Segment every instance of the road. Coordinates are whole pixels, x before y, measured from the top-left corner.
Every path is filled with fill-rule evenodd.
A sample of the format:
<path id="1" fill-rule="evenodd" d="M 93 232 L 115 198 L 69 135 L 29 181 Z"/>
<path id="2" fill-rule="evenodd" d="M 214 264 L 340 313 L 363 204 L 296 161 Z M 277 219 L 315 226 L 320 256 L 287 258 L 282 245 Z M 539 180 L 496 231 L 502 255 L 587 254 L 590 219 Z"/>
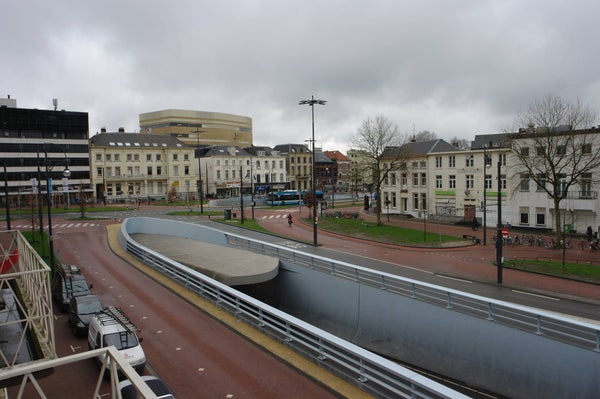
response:
<path id="1" fill-rule="evenodd" d="M 165 380 L 178 398 L 308 398 L 338 398 L 339 396 L 273 356 L 231 330 L 173 292 L 167 289 L 115 255 L 108 247 L 104 223 L 100 222 L 93 226 L 61 229 L 55 237 L 55 249 L 62 261 L 80 265 L 83 274 L 93 285 L 93 292 L 100 297 L 104 305 L 120 306 L 143 331 L 143 347 L 149 362 L 149 369 Z M 97 374 L 98 366 L 92 361 L 84 364 L 68 368 L 60 368 L 52 375 L 43 379 L 42 384 L 48 397 L 63 397 L 67 391 L 70 397 L 91 397 Z M 66 315 L 56 311 L 55 329 L 57 334 L 57 354 L 61 356 L 87 350 L 87 340 L 73 337 L 69 328 Z M 109 394 L 109 389 L 106 385 L 104 394 Z"/>

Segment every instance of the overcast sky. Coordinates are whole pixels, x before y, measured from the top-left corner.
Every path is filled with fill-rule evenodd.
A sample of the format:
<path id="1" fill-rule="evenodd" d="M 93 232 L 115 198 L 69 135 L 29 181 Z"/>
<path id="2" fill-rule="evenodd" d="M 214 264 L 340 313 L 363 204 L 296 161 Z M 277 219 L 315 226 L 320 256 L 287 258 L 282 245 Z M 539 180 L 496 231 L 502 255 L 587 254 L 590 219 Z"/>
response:
<path id="1" fill-rule="evenodd" d="M 311 107 L 298 105 L 298 100 L 314 97 L 328 101 L 325 106 L 315 106 L 315 134 L 317 145 L 327 150 L 348 150 L 350 140 L 365 119 L 381 114 L 397 124 L 402 134 L 428 130 L 449 141 L 454 136 L 472 141 L 476 134 L 497 133 L 514 126 L 515 117 L 534 100 L 550 93 L 571 101 L 578 98 L 595 110 L 600 110 L 600 18 L 600 2 L 539 0 L 341 1 L 232 0 L 140 1 L 21 1 L 3 1 L 0 10 L 0 97 L 16 98 L 19 108 L 53 109 L 52 98 L 58 98 L 58 109 L 89 112 L 90 136 L 105 127 L 112 132 L 123 126 L 127 131 L 139 131 L 139 113 L 172 108 L 237 114 L 253 118 L 254 145 L 270 145 L 303 142 L 311 137 Z"/>

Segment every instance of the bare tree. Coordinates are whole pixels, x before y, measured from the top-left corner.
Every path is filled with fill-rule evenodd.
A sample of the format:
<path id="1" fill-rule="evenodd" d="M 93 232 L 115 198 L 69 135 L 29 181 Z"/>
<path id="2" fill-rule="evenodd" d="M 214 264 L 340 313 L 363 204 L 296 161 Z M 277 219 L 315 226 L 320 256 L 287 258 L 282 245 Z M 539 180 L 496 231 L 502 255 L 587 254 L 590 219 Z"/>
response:
<path id="1" fill-rule="evenodd" d="M 420 142 L 431 141 L 437 139 L 437 134 L 432 131 L 424 130 L 417 133 L 413 136 L 414 141 Z"/>
<path id="2" fill-rule="evenodd" d="M 598 119 L 598 114 L 583 104 L 578 100 L 572 103 L 566 101 L 559 97 L 548 95 L 533 102 L 527 111 L 518 117 L 518 123 L 525 128 L 519 129 L 519 133 L 510 136 L 512 154 L 519 160 L 515 166 L 519 181 L 526 181 L 530 179 L 553 200 L 555 227 L 557 233 L 561 231 L 561 219 L 560 204 L 569 194 L 569 189 L 578 186 L 581 194 L 588 192 L 591 196 L 592 175 L 600 165 L 600 139 L 597 131 L 585 130 L 593 125 Z"/>
<path id="3" fill-rule="evenodd" d="M 390 172 L 402 169 L 405 165 L 406 154 L 404 154 L 400 146 L 406 142 L 406 137 L 401 137 L 399 129 L 397 126 L 382 115 L 378 115 L 373 119 L 369 118 L 363 122 L 357 133 L 352 139 L 352 143 L 353 147 L 364 151 L 368 154 L 368 159 L 371 165 L 364 165 L 372 169 L 376 200 L 375 209 L 377 217 L 377 226 L 382 225 L 381 218 L 381 185 Z"/>
<path id="4" fill-rule="evenodd" d="M 470 144 L 468 140 L 466 139 L 460 139 L 456 136 L 450 140 L 450 143 L 458 149 L 461 150 L 466 150 L 470 149 Z"/>

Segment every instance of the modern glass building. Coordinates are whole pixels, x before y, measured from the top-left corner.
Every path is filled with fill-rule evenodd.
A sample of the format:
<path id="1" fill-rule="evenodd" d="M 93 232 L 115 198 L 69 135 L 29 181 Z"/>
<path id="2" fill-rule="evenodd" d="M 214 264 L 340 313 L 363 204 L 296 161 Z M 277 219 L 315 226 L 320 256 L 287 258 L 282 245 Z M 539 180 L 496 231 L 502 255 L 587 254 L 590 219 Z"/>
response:
<path id="1" fill-rule="evenodd" d="M 90 189 L 89 149 L 88 142 L 89 136 L 88 113 L 59 110 L 44 110 L 16 108 L 16 101 L 9 98 L 0 100 L 0 174 L 4 193 L 4 185 L 8 186 L 8 196 L 11 207 L 25 207 L 34 201 L 32 194 L 40 192 L 45 193 L 48 179 L 50 182 L 50 197 L 53 205 L 77 203 L 80 199 L 89 200 L 93 195 Z M 68 179 L 64 181 L 63 172 L 66 167 L 70 172 Z M 5 194 L 1 195 L 3 207 L 5 203 Z"/>

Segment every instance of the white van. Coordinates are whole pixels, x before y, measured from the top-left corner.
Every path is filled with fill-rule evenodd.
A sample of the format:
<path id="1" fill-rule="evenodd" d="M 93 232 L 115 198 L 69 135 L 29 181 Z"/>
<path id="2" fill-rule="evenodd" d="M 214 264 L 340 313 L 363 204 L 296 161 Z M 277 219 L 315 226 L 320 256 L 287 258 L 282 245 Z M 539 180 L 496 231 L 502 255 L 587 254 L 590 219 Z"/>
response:
<path id="1" fill-rule="evenodd" d="M 120 308 L 109 306 L 94 316 L 89 324 L 88 341 L 88 345 L 90 349 L 96 349 L 111 346 L 115 346 L 123 357 L 137 372 L 141 374 L 145 368 L 146 360 L 144 352 L 140 344 L 141 340 L 140 331 L 129 319 Z"/>

